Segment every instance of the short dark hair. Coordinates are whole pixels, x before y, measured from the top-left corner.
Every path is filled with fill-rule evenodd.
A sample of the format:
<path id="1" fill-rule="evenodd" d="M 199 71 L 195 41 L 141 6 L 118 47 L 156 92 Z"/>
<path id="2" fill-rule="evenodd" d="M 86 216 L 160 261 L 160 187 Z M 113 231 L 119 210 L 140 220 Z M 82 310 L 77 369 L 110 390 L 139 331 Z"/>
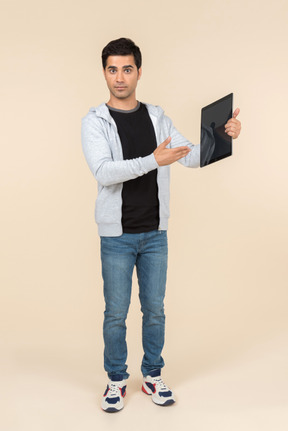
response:
<path id="1" fill-rule="evenodd" d="M 138 70 L 141 66 L 142 62 L 142 56 L 139 47 L 135 45 L 135 44 L 131 39 L 125 38 L 120 38 L 110 42 L 106 45 L 102 51 L 102 61 L 103 69 L 105 69 L 107 64 L 107 60 L 109 56 L 115 56 L 119 55 L 120 56 L 133 55 L 134 57 L 135 64 Z"/>

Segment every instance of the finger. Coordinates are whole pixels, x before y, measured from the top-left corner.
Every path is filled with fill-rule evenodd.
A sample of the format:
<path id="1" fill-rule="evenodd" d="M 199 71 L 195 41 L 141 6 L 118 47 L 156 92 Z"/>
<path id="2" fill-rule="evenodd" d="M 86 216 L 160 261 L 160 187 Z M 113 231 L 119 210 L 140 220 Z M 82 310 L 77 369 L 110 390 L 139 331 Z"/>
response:
<path id="1" fill-rule="evenodd" d="M 175 148 L 169 150 L 172 151 L 176 154 L 183 154 L 183 153 L 187 154 L 192 150 L 187 146 L 182 146 L 180 147 Z"/>
<path id="2" fill-rule="evenodd" d="M 228 135 L 232 137 L 232 139 L 237 139 L 239 135 L 239 133 L 238 135 L 235 131 L 234 133 L 229 133 Z"/>
<path id="3" fill-rule="evenodd" d="M 229 125 L 226 129 L 225 131 L 227 132 L 230 131 L 236 131 L 238 128 L 237 127 L 233 125 Z"/>
<path id="4" fill-rule="evenodd" d="M 170 143 L 172 138 L 170 136 L 167 138 L 166 139 L 163 143 L 164 144 L 165 142 L 165 146 L 169 144 Z"/>
<path id="5" fill-rule="evenodd" d="M 233 117 L 234 118 L 230 118 L 227 122 L 226 124 L 232 123 L 236 124 L 241 122 L 237 119 Z"/>
<path id="6" fill-rule="evenodd" d="M 238 136 L 240 132 L 240 130 L 238 129 L 228 129 L 230 130 L 226 130 L 225 133 L 229 135 L 229 134 L 233 133 L 231 134 L 236 134 Z"/>
<path id="7" fill-rule="evenodd" d="M 161 143 L 158 147 L 159 149 L 159 147 L 164 148 L 170 143 L 172 138 L 169 136 L 170 137 L 166 138 L 166 140 Z"/>
<path id="8" fill-rule="evenodd" d="M 238 129 L 232 129 L 225 132 L 230 136 L 234 137 L 238 137 L 240 133 L 240 130 Z"/>
<path id="9" fill-rule="evenodd" d="M 233 114 L 233 118 L 235 118 L 239 115 L 240 111 L 240 108 L 236 108 L 236 109 Z"/>
<path id="10" fill-rule="evenodd" d="M 238 134 L 240 133 L 241 127 L 240 128 L 237 124 L 236 126 L 230 126 L 225 129 L 225 133 L 232 132 L 234 132 Z"/>
<path id="11" fill-rule="evenodd" d="M 176 161 L 182 158 L 186 157 L 189 152 L 184 153 L 183 151 L 183 153 L 179 153 L 176 155 L 174 155 L 174 160 Z"/>
<path id="12" fill-rule="evenodd" d="M 240 121 L 236 120 L 232 121 L 228 124 L 228 127 L 234 127 L 239 129 L 241 128 L 241 124 Z"/>
<path id="13" fill-rule="evenodd" d="M 176 153 L 175 151 L 174 155 L 175 159 L 178 160 L 186 156 L 187 156 L 190 151 L 190 150 L 191 149 L 187 148 L 180 151 L 179 149 Z"/>
<path id="14" fill-rule="evenodd" d="M 237 126 L 236 127 L 241 125 L 241 122 L 239 120 L 232 118 L 225 124 L 225 128 L 226 128 L 233 124 L 233 125 Z"/>

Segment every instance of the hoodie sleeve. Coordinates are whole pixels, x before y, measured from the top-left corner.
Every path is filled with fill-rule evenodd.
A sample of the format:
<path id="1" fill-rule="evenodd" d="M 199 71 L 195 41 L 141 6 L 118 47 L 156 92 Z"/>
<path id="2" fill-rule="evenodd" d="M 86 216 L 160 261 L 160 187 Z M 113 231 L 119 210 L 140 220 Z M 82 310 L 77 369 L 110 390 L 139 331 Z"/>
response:
<path id="1" fill-rule="evenodd" d="M 176 128 L 173 124 L 171 119 L 165 115 L 165 118 L 168 124 L 169 134 L 171 137 L 170 147 L 173 148 L 181 146 L 188 146 L 191 150 L 187 156 L 182 158 L 177 161 L 183 165 L 183 166 L 188 167 L 196 168 L 200 166 L 200 145 L 194 145 L 181 134 Z"/>
<path id="2" fill-rule="evenodd" d="M 147 173 L 152 170 L 159 168 L 153 153 L 147 156 L 128 160 L 121 160 L 117 161 L 113 160 L 110 146 L 105 135 L 105 132 L 99 121 L 96 121 L 89 116 L 87 116 L 82 119 L 81 131 L 81 137 L 82 147 L 85 158 L 92 173 L 98 182 L 104 186 L 108 186 L 134 179 Z"/>

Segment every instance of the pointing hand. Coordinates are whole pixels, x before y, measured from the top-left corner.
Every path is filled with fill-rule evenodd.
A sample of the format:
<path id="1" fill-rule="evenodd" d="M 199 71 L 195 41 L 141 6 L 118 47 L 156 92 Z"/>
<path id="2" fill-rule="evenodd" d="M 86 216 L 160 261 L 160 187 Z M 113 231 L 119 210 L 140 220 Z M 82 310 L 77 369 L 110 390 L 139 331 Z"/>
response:
<path id="1" fill-rule="evenodd" d="M 171 137 L 168 137 L 167 139 L 158 146 L 154 152 L 154 155 L 157 162 L 159 166 L 162 166 L 169 165 L 180 159 L 184 157 L 191 151 L 189 147 L 188 146 L 184 146 L 173 148 L 166 148 L 167 146 L 171 141 Z"/>

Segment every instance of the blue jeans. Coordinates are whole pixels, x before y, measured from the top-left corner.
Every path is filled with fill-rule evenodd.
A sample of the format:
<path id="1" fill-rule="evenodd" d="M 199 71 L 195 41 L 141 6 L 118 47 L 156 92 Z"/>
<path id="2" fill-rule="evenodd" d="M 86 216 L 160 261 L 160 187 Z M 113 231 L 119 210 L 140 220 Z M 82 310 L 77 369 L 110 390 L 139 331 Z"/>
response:
<path id="1" fill-rule="evenodd" d="M 135 234 L 125 233 L 118 237 L 101 237 L 101 250 L 102 272 L 104 287 L 105 306 L 103 332 L 105 346 L 104 351 L 104 367 L 110 379 L 116 375 L 121 375 L 124 379 L 128 379 L 127 367 L 126 320 L 131 298 L 132 275 L 134 266 L 136 266 L 139 288 L 139 296 L 143 315 L 142 320 L 142 342 L 144 353 L 141 368 L 142 373 L 145 377 L 150 371 L 164 367 L 164 361 L 161 355 L 164 343 L 165 323 L 164 300 L 166 285 L 167 263 L 167 231 L 156 230 L 150 232 Z"/>

